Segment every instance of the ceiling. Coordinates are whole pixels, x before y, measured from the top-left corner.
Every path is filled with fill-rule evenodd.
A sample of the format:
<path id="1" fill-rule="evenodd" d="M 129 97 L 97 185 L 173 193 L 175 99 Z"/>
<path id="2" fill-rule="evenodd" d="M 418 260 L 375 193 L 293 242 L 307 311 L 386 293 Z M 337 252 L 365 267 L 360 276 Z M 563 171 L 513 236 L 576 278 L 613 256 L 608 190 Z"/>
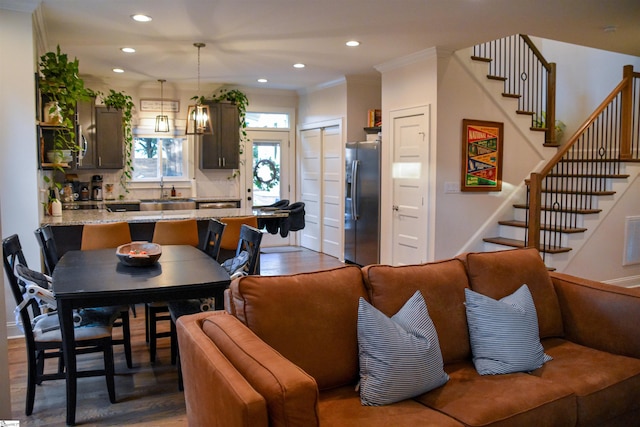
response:
<path id="1" fill-rule="evenodd" d="M 632 55 L 640 57 L 640 0 L 121 0 L 43 0 L 37 14 L 47 49 L 53 50 L 58 43 L 64 52 L 79 59 L 81 74 L 117 83 L 118 79 L 150 82 L 161 79 L 180 84 L 197 83 L 197 51 L 193 42 L 207 43 L 201 51 L 201 82 L 298 90 L 332 82 L 345 76 L 375 74 L 375 66 L 432 47 L 454 50 L 509 35 L 520 33 Z M 129 16 L 136 13 L 148 14 L 154 19 L 147 23 L 136 23 Z M 119 49 L 125 46 L 134 47 L 138 52 L 124 55 Z M 352 39 L 360 41 L 361 45 L 355 48 L 346 47 L 345 42 Z M 304 69 L 295 69 L 291 66 L 298 61 L 307 65 Z M 111 70 L 115 67 L 123 68 L 126 73 L 115 75 Z M 268 78 L 267 84 L 257 83 L 258 78 Z"/>

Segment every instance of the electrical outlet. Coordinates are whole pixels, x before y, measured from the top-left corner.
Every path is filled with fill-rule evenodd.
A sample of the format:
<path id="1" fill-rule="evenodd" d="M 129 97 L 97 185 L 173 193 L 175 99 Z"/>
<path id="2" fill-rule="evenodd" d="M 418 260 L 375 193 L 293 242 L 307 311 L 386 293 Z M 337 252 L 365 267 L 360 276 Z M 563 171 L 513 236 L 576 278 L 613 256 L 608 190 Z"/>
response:
<path id="1" fill-rule="evenodd" d="M 460 192 L 460 186 L 458 182 L 445 182 L 444 185 L 444 192 L 445 194 L 458 193 Z"/>

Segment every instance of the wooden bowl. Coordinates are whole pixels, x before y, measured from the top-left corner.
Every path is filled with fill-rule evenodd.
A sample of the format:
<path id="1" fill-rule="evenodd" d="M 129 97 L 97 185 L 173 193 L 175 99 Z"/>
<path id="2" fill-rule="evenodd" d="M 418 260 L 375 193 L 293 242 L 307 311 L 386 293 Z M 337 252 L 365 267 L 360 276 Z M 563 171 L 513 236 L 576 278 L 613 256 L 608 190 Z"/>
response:
<path id="1" fill-rule="evenodd" d="M 151 266 L 157 262 L 162 253 L 162 249 L 159 244 L 146 242 L 132 242 L 119 246 L 116 251 L 116 254 L 120 261 L 122 263 L 128 266 L 141 267 Z"/>

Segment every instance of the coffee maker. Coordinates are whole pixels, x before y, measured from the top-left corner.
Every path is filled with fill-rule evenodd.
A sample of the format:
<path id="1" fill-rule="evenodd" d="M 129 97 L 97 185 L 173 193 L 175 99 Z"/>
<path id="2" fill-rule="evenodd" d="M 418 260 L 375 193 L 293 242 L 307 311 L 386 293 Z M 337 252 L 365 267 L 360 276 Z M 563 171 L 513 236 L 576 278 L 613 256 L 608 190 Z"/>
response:
<path id="1" fill-rule="evenodd" d="M 102 176 L 100 175 L 93 175 L 92 180 L 92 200 L 97 201 L 102 201 L 103 199 L 102 182 Z"/>

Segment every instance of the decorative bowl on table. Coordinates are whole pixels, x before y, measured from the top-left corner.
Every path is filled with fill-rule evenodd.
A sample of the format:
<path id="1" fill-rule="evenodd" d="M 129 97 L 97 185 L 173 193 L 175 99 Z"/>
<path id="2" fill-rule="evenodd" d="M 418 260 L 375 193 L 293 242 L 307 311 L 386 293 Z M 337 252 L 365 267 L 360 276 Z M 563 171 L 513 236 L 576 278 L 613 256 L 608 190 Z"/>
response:
<path id="1" fill-rule="evenodd" d="M 120 261 L 122 263 L 128 266 L 143 267 L 152 265 L 156 263 L 162 254 L 162 249 L 159 244 L 146 242 L 132 242 L 119 246 L 116 251 L 116 254 Z"/>

